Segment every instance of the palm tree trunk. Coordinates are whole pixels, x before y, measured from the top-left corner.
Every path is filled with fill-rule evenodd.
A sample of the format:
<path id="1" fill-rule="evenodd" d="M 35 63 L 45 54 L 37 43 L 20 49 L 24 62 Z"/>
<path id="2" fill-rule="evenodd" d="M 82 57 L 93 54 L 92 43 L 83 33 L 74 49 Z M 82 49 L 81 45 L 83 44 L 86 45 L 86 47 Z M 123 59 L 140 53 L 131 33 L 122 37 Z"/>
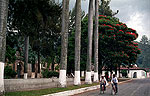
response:
<path id="1" fill-rule="evenodd" d="M 118 67 L 119 67 L 119 79 L 121 77 L 120 74 L 121 73 L 120 70 L 120 63 Z"/>
<path id="2" fill-rule="evenodd" d="M 41 72 L 40 63 L 40 51 L 39 49 L 37 55 L 38 53 L 38 69 L 37 74 L 37 78 L 40 78 L 40 70 Z"/>
<path id="3" fill-rule="evenodd" d="M 25 45 L 24 58 L 25 56 L 24 63 L 24 79 L 27 79 L 27 75 L 29 74 L 27 74 L 28 66 L 28 57 L 29 43 L 29 36 L 25 36 Z"/>
<path id="4" fill-rule="evenodd" d="M 129 79 L 130 75 L 129 77 L 130 70 L 129 63 L 128 66 L 127 69 L 128 67 L 128 72 L 127 73 Z"/>
<path id="5" fill-rule="evenodd" d="M 52 61 L 51 70 L 54 71 L 55 64 L 54 59 L 56 58 L 52 58 Z"/>
<path id="6" fill-rule="evenodd" d="M 8 0 L 1 0 L 0 3 L 0 96 L 4 93 L 4 63 L 5 65 L 4 61 L 5 63 L 5 58 L 6 44 L 6 32 L 7 20 L 7 16 L 8 12 L 7 14 L 8 10 Z"/>
<path id="7" fill-rule="evenodd" d="M 116 63 L 115 70 L 115 74 L 117 77 L 117 73 L 118 67 Z"/>
<path id="8" fill-rule="evenodd" d="M 74 85 L 80 85 L 81 84 L 80 77 L 80 56 L 81 42 L 81 0 L 76 0 L 76 15 L 75 19 L 76 17 L 75 22 L 75 72 Z"/>
<path id="9" fill-rule="evenodd" d="M 66 87 L 66 75 L 67 61 L 67 57 L 68 43 L 68 32 L 69 18 L 69 0 L 63 0 L 63 4 L 62 17 L 62 21 L 61 36 L 61 56 L 60 67 L 59 82 L 61 86 L 62 87 Z"/>
<path id="10" fill-rule="evenodd" d="M 35 56 L 34 59 L 32 62 L 32 71 L 31 78 L 35 78 Z"/>
<path id="11" fill-rule="evenodd" d="M 95 0 L 95 24 L 94 37 L 94 82 L 98 82 L 99 81 L 98 78 L 98 14 L 99 14 L 98 10 L 98 6 L 99 0 Z"/>
<path id="12" fill-rule="evenodd" d="M 91 67 L 92 53 L 92 43 L 93 29 L 93 0 L 91 0 L 89 1 L 89 5 L 88 20 L 88 42 L 87 57 L 86 71 L 86 75 L 85 82 L 87 84 L 91 84 L 92 83 L 91 78 Z"/>

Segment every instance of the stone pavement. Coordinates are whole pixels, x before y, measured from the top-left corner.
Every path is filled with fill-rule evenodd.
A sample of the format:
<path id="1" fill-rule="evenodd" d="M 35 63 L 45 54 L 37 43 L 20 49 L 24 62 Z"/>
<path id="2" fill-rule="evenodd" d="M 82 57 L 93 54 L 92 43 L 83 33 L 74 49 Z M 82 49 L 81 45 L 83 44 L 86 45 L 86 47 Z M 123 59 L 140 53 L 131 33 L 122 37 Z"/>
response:
<path id="1" fill-rule="evenodd" d="M 115 95 L 113 96 L 150 96 L 150 90 L 149 92 L 150 86 L 150 78 L 144 78 L 140 79 L 132 79 L 132 81 L 126 83 L 120 84 L 118 84 L 118 93 Z M 77 94 L 73 95 L 74 96 L 112 96 L 111 92 L 112 88 L 111 86 L 108 86 L 106 92 L 105 90 L 104 94 L 100 94 L 100 93 L 99 89 L 90 91 Z"/>

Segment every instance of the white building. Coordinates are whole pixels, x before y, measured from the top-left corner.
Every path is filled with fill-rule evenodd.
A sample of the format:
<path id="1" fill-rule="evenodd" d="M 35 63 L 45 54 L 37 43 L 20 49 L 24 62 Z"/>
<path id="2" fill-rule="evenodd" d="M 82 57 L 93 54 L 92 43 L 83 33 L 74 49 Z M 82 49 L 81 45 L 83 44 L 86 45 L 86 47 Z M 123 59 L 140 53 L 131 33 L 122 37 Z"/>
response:
<path id="1" fill-rule="evenodd" d="M 142 78 L 146 78 L 147 77 L 146 70 L 142 69 L 130 69 L 128 76 L 130 78 L 137 78 L 141 79 Z"/>
<path id="2" fill-rule="evenodd" d="M 128 68 L 130 69 L 126 68 L 120 68 L 120 73 L 122 70 L 126 70 L 127 74 L 129 78 L 139 78 L 137 79 L 146 78 L 147 77 L 147 73 L 145 69 L 143 68 L 135 67 L 133 68 Z M 105 76 L 105 72 L 107 71 L 102 71 L 102 75 Z M 117 71 L 117 77 L 119 77 L 119 71 Z M 110 78 L 110 71 L 108 71 L 108 75 Z M 122 77 L 123 77 L 121 72 L 120 75 Z M 113 73 L 114 74 L 115 74 L 114 70 Z M 129 73 L 128 74 L 128 72 L 129 72 Z"/>

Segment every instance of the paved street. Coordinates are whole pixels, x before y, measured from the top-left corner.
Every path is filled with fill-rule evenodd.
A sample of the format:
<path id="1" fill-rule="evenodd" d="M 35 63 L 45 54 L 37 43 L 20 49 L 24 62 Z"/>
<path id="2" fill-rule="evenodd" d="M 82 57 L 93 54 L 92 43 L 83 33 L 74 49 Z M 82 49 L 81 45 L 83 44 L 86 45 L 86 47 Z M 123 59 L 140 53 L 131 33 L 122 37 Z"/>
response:
<path id="1" fill-rule="evenodd" d="M 116 96 L 150 96 L 150 78 L 146 78 L 148 79 L 142 79 L 134 80 L 130 82 L 121 84 L 118 85 L 119 90 Z M 107 87 L 107 92 L 106 90 L 104 94 L 99 94 L 99 90 L 96 90 L 88 92 L 82 94 L 74 95 L 75 96 L 111 96 L 111 88 L 109 87 Z"/>

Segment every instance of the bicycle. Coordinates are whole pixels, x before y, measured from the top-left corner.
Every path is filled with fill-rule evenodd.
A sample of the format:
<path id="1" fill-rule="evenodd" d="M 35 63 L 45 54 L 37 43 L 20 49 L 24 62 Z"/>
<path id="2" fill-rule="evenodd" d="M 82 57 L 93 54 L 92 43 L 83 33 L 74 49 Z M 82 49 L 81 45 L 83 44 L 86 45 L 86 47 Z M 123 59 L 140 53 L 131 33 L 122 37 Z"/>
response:
<path id="1" fill-rule="evenodd" d="M 100 94 L 103 92 L 104 95 L 105 87 L 104 89 L 104 85 L 103 83 L 101 88 L 100 86 Z"/>

